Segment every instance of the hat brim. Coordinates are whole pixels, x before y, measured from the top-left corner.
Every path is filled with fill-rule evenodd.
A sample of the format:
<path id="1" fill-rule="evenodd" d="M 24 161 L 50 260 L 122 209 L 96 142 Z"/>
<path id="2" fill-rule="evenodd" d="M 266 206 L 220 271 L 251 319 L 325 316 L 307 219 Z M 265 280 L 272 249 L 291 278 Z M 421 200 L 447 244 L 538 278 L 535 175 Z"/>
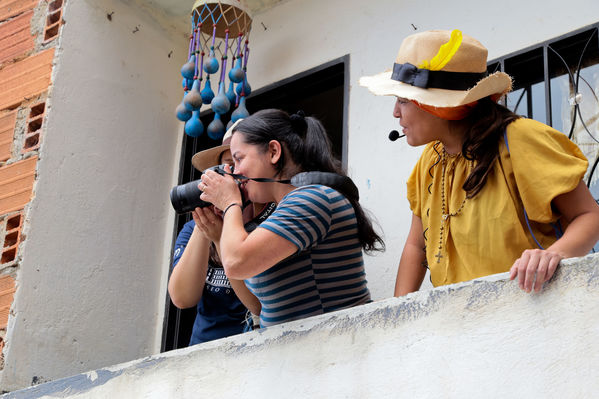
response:
<path id="1" fill-rule="evenodd" d="M 203 171 L 208 168 L 216 165 L 220 163 L 219 159 L 222 153 L 223 152 L 230 149 L 230 144 L 233 132 L 237 126 L 243 119 L 242 117 L 236 121 L 228 128 L 223 137 L 223 144 L 197 153 L 192 157 L 192 165 L 198 170 Z"/>
<path id="2" fill-rule="evenodd" d="M 199 171 L 203 171 L 210 167 L 214 166 L 219 164 L 219 158 L 221 154 L 225 151 L 230 149 L 230 144 L 225 144 L 201 151 L 197 153 L 193 156 L 191 161 L 193 166 Z"/>
<path id="3" fill-rule="evenodd" d="M 512 80 L 510 76 L 503 72 L 496 72 L 482 79 L 471 89 L 464 91 L 432 88 L 424 89 L 407 84 L 391 79 L 392 72 L 390 70 L 371 76 L 360 77 L 359 82 L 360 85 L 368 88 L 373 94 L 383 96 L 394 96 L 416 101 L 423 104 L 438 107 L 455 107 L 471 103 L 482 98 L 489 96 L 494 96 L 498 98 L 509 92 L 512 86 Z"/>

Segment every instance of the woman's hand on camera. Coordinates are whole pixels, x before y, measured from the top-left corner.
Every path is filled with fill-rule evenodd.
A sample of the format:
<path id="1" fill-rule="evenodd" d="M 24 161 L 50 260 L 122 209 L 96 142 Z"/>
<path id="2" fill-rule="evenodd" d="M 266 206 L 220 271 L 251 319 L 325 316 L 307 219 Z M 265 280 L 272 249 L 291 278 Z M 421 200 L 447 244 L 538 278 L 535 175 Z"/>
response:
<path id="1" fill-rule="evenodd" d="M 519 288 L 527 292 L 535 291 L 539 292 L 544 284 L 552 277 L 559 263 L 564 257 L 560 254 L 551 250 L 529 249 L 523 252 L 520 258 L 516 260 L 510 270 L 510 280 L 518 279 Z"/>
<path id="2" fill-rule="evenodd" d="M 240 192 L 237 183 L 233 177 L 229 175 L 223 176 L 212 170 L 207 170 L 202 176 L 198 187 L 202 192 L 201 199 L 210 202 L 219 209 L 223 210 L 229 205 L 233 203 L 241 203 L 242 201 Z M 231 173 L 231 168 L 226 164 L 225 169 L 226 172 Z"/>
<path id="3" fill-rule="evenodd" d="M 222 231 L 222 217 L 216 213 L 212 206 L 209 207 L 197 208 L 191 212 L 194 221 L 196 225 L 206 238 L 216 243 L 219 242 Z"/>

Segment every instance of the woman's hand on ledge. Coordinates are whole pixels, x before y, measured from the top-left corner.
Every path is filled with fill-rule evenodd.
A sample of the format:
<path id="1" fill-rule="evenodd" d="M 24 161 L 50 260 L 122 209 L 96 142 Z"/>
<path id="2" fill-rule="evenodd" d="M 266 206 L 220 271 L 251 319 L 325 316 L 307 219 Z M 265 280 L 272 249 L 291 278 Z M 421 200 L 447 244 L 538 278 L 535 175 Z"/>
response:
<path id="1" fill-rule="evenodd" d="M 559 263 L 564 257 L 560 254 L 556 252 L 548 250 L 532 249 L 528 249 L 523 252 L 520 258 L 518 258 L 510 269 L 510 280 L 514 280 L 517 276 L 519 286 L 523 291 L 530 292 L 534 289 L 535 292 L 539 292 L 544 284 L 552 277 Z"/>

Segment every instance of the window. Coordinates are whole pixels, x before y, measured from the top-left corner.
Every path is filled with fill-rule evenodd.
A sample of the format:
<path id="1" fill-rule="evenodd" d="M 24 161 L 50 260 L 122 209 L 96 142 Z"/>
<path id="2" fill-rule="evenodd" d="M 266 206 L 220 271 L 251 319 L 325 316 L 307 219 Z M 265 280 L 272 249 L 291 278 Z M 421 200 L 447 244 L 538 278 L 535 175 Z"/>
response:
<path id="1" fill-rule="evenodd" d="M 589 161 L 589 167 L 583 179 L 599 204 L 599 22 L 568 34 L 489 62 L 488 67 L 490 73 L 501 69 L 514 78 L 514 90 L 507 96 L 506 105 L 516 113 L 545 123 L 564 133 L 578 145 Z M 599 252 L 599 243 L 594 250 Z"/>

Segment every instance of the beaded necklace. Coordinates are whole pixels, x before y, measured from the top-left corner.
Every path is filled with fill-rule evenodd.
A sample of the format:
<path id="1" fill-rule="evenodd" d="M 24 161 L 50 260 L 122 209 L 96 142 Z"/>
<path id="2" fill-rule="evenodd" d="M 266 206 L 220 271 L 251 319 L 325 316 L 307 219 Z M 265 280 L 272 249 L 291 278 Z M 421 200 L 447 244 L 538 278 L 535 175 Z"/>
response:
<path id="1" fill-rule="evenodd" d="M 447 159 L 448 155 L 446 151 L 445 147 L 443 147 L 441 157 L 442 168 L 441 185 L 441 192 L 442 202 L 441 206 L 442 216 L 439 238 L 439 243 L 438 252 L 435 256 L 437 259 L 437 263 L 440 263 L 440 259 L 444 256 L 442 254 L 443 244 L 444 226 L 445 222 L 449 223 L 449 219 L 459 215 L 463 209 L 465 204 L 468 200 L 468 196 L 465 197 L 461 204 L 455 212 L 450 212 L 449 207 L 446 203 L 445 186 L 445 175 L 447 164 Z M 468 175 L 470 174 L 473 168 L 473 161 L 470 161 Z M 456 155 L 460 157 L 460 154 Z"/>

